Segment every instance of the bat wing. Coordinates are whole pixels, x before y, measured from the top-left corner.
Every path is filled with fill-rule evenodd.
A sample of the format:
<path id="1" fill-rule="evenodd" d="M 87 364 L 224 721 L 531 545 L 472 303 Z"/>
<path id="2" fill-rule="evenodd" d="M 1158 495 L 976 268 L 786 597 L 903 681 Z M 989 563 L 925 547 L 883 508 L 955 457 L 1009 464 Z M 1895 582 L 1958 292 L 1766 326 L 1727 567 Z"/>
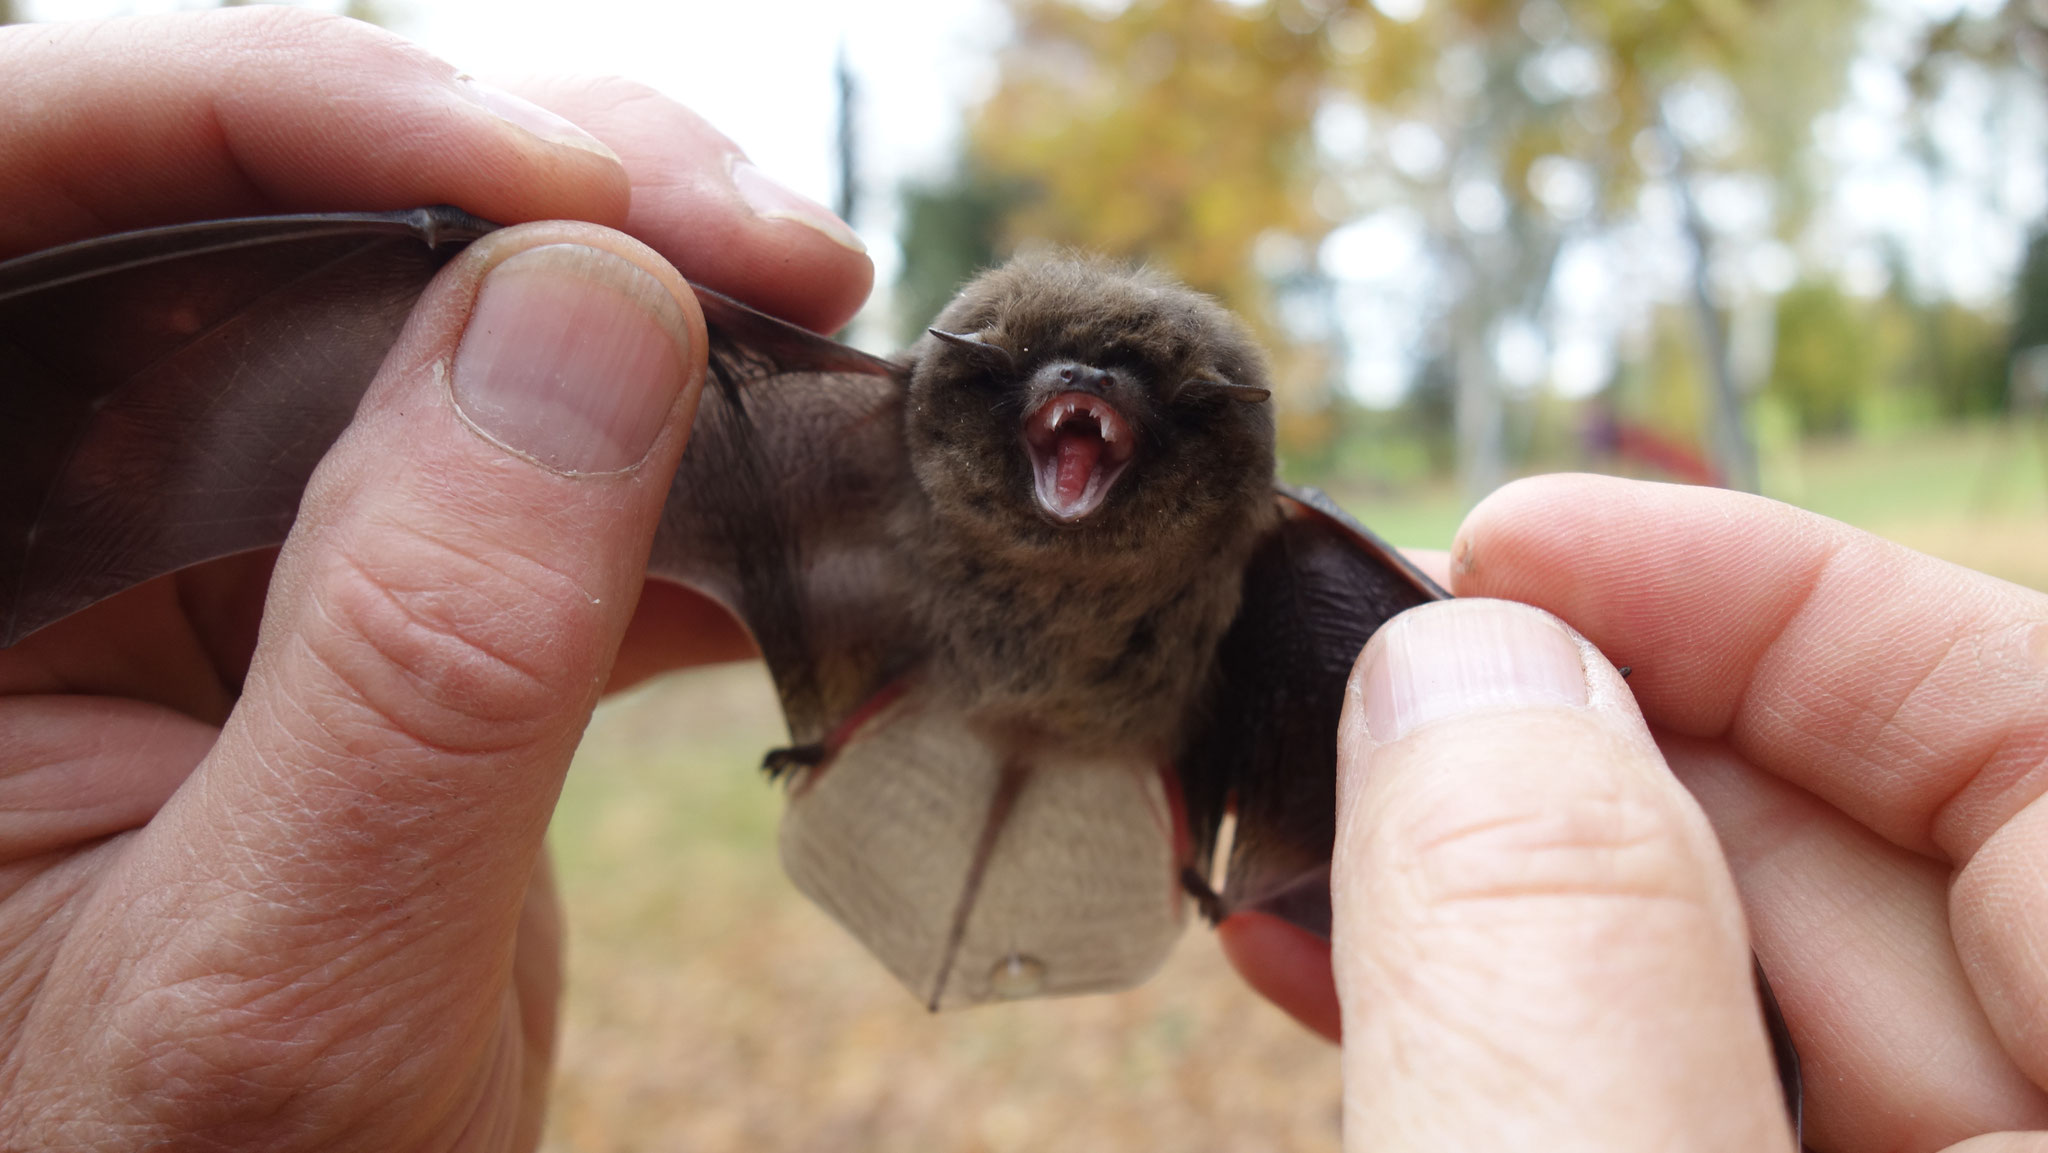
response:
<path id="1" fill-rule="evenodd" d="M 915 495 L 901 433 L 903 384 L 899 367 L 765 315 L 715 293 L 697 288 L 710 336 L 708 384 L 650 557 L 649 574 L 703 591 L 727 606 L 749 627 L 770 668 L 796 745 L 814 745 L 915 663 L 923 651 L 906 605 L 914 577 L 892 543 Z"/>
<path id="2" fill-rule="evenodd" d="M 282 543 L 314 467 L 347 424 L 426 283 L 462 246 L 496 227 L 445 206 L 399 213 L 310 215 L 202 222 L 94 239 L 0 264 L 0 588 L 0 646 L 133 585 L 201 562 Z M 767 653 L 799 741 L 848 712 L 893 673 L 899 627 L 876 534 L 886 511 L 881 495 L 900 491 L 904 469 L 894 410 L 901 392 L 891 365 L 698 289 L 712 340 L 712 380 L 654 547 L 652 574 L 699 588 L 741 613 Z"/>
<path id="3" fill-rule="evenodd" d="M 279 543 L 289 528 L 307 477 L 347 422 L 427 281 L 460 247 L 492 227 L 451 208 L 404 213 L 283 217 L 182 225 L 84 242 L 0 264 L 0 581 L 0 646 L 144 580 L 206 560 Z"/>
<path id="4" fill-rule="evenodd" d="M 1406 609 L 1450 594 L 1316 490 L 1283 488 L 1277 497 L 1283 515 L 1279 525 L 1258 548 L 1246 570 L 1241 610 L 1219 647 L 1217 673 L 1205 724 L 1190 736 L 1179 765 L 1193 837 L 1204 848 L 1215 844 L 1226 812 L 1235 814 L 1223 890 L 1213 916 L 1249 909 L 1268 912 L 1328 937 L 1330 916 L 1328 877 L 1335 830 L 1335 737 L 1346 681 L 1357 654 L 1383 621 Z"/>

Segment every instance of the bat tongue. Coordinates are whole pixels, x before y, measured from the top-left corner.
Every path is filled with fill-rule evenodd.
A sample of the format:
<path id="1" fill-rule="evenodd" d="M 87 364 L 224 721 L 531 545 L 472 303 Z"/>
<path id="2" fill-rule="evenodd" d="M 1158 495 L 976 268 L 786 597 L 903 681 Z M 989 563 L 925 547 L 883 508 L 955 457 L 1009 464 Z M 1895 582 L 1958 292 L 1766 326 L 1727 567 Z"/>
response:
<path id="1" fill-rule="evenodd" d="M 1093 435 L 1059 436 L 1056 447 L 1054 494 L 1061 511 L 1078 510 L 1083 506 L 1090 482 L 1094 477 L 1105 447 L 1103 440 Z"/>
<path id="2" fill-rule="evenodd" d="M 1107 399 L 1083 392 L 1064 392 L 1049 399 L 1027 419 L 1024 439 L 1034 467 L 1036 496 L 1042 510 L 1063 523 L 1080 521 L 1099 509 L 1134 452 L 1134 435 L 1124 418 Z"/>

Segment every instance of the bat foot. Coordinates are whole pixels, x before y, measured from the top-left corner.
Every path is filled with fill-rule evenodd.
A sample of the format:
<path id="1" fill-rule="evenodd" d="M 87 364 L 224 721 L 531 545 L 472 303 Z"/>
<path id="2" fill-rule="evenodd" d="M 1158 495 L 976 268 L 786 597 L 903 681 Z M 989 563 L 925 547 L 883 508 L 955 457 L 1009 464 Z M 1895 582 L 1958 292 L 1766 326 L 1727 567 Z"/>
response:
<path id="1" fill-rule="evenodd" d="M 827 748 L 821 742 L 770 749 L 763 757 L 761 767 L 771 781 L 781 782 L 792 770 L 814 768 L 823 763 L 829 756 Z"/>
<path id="2" fill-rule="evenodd" d="M 1180 880 L 1183 888 L 1193 900 L 1203 918 L 1213 925 L 1221 921 L 1225 913 L 1222 900 L 1202 875 L 1190 865 L 1182 870 Z"/>

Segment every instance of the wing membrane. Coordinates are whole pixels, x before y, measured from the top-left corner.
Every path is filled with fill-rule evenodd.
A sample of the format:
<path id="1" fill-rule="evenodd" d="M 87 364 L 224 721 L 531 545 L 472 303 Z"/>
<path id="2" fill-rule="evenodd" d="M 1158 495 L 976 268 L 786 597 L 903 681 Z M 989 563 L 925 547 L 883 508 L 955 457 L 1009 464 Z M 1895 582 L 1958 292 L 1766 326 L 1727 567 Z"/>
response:
<path id="1" fill-rule="evenodd" d="M 0 647 L 126 588 L 194 564 L 283 542 L 313 468 L 345 427 L 427 282 L 462 246 L 495 227 L 449 207 L 397 213 L 312 215 L 204 222 L 94 239 L 0 264 L 0 605 Z M 732 607 L 755 632 L 774 673 L 797 739 L 810 741 L 903 666 L 900 573 L 881 544 L 891 496 L 904 491 L 898 386 L 892 365 L 696 288 L 711 337 L 711 382 L 653 549 L 652 574 L 700 589 Z"/>
<path id="2" fill-rule="evenodd" d="M 1236 815 L 1220 911 L 1265 910 L 1327 937 L 1329 929 L 1328 867 L 1335 834 L 1335 738 L 1347 676 L 1360 650 L 1380 624 L 1402 610 L 1449 594 L 1315 490 L 1287 489 L 1279 495 L 1282 523 L 1259 548 L 1246 572 L 1242 607 L 1219 649 L 1217 678 L 1207 724 L 1188 741 L 1181 765 L 1193 833 L 1199 845 L 1213 844 L 1226 810 Z"/>
<path id="3" fill-rule="evenodd" d="M 913 494 L 901 429 L 902 383 L 896 366 L 698 289 L 711 337 L 709 380 L 650 561 L 650 574 L 698 588 L 729 606 L 751 629 L 776 681 L 794 741 L 815 743 L 916 660 L 919 653 L 905 608 L 912 575 L 905 571 L 892 526 Z"/>
<path id="4" fill-rule="evenodd" d="M 454 251 L 491 227 L 451 208 L 392 214 L 269 218 L 184 225 L 89 241 L 0 264 L 0 476 L 0 646 L 141 581 L 209 559 L 278 543 L 288 529 L 308 475 L 348 420 L 425 284 Z"/>

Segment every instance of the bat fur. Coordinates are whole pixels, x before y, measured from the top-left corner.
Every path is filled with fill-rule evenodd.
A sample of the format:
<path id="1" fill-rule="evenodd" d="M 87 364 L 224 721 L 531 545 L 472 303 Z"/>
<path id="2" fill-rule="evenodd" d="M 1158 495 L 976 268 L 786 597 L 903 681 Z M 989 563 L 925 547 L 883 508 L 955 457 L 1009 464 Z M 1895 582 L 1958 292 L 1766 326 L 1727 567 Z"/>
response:
<path id="1" fill-rule="evenodd" d="M 1263 391 L 1269 386 L 1265 360 L 1239 320 L 1211 300 L 1158 274 L 1071 256 L 1021 258 L 976 278 L 935 320 L 936 331 L 975 333 L 977 345 L 927 335 L 912 349 L 904 435 L 924 513 L 906 542 L 923 577 L 915 597 L 934 644 L 932 673 L 980 717 L 1073 745 L 1141 747 L 1165 761 L 1204 685 L 1219 641 L 1238 610 L 1243 572 L 1252 549 L 1278 519 L 1272 493 L 1274 431 L 1268 405 L 1243 402 L 1217 382 Z M 1027 427 L 1075 391 L 1112 405 L 1132 455 L 1097 506 L 1071 520 L 1054 514 L 1039 497 L 1041 460 L 1035 461 Z M 1089 439 L 1103 430 L 1086 415 L 1068 416 L 1059 435 Z M 1110 445 L 1093 467 L 1109 467 Z"/>

